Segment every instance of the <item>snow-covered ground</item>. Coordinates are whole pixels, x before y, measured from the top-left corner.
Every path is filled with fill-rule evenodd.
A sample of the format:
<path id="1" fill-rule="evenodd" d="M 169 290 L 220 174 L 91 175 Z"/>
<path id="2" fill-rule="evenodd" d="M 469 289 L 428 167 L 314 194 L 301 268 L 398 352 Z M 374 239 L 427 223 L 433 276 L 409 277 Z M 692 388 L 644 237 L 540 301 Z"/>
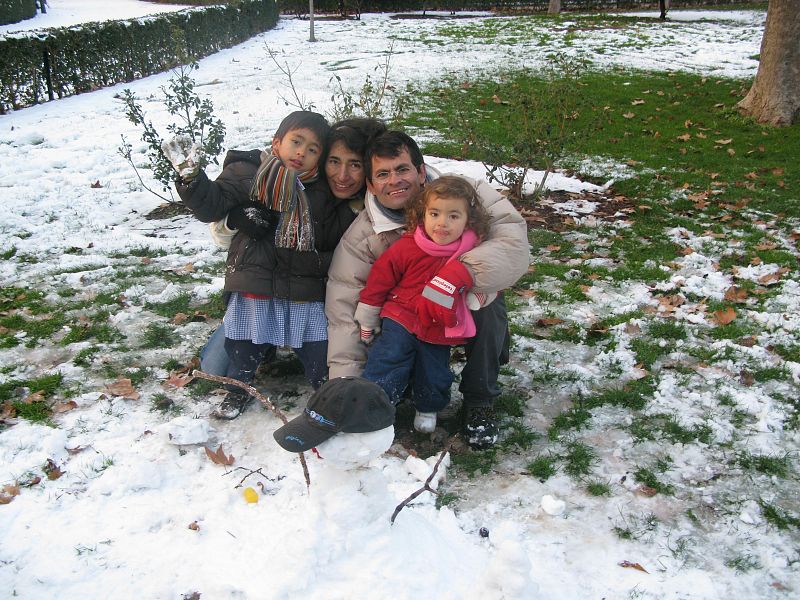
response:
<path id="1" fill-rule="evenodd" d="M 596 477 L 610 484 L 611 496 L 592 497 L 563 473 L 541 483 L 508 458 L 478 485 L 464 476 L 444 485 L 459 498 L 454 508 L 436 509 L 432 494 L 423 494 L 390 525 L 391 512 L 426 478 L 431 466 L 391 451 L 360 470 L 338 471 L 309 454 L 312 488 L 307 491 L 297 458 L 277 447 L 271 436 L 279 420 L 257 406 L 230 424 L 207 419 L 214 398 L 192 398 L 183 389 L 162 385 L 168 358 L 186 363 L 214 327 L 202 322 L 180 326 L 181 343 L 164 351 L 139 348 L 142 331 L 158 318 L 143 305 L 168 300 L 187 290 L 198 300 L 221 288 L 221 253 L 213 248 L 205 226 L 190 218 L 144 219 L 161 201 L 144 191 L 117 150 L 122 135 L 132 142 L 140 165 L 145 150 L 116 97 L 126 86 L 142 99 L 145 112 L 161 130 L 168 123 L 159 92 L 169 73 L 0 116 L 0 244 L 2 285 L 43 291 L 55 303 L 64 288 L 89 301 L 99 293 L 122 294 L 109 321 L 128 337 L 127 366 L 150 368 L 136 401 L 109 393 L 98 365 L 113 365 L 116 357 L 100 353 L 92 371 L 74 364 L 75 353 L 90 344 L 37 344 L 0 350 L 0 383 L 60 371 L 75 392 L 76 408 L 55 416 L 57 428 L 21 422 L 0 432 L 0 485 L 29 482 L 51 460 L 64 475 L 26 487 L 0 510 L 0 584 L 6 597 L 35 598 L 215 598 L 376 598 L 585 599 L 638 597 L 707 599 L 788 597 L 798 589 L 797 550 L 764 523 L 754 502 L 745 497 L 732 515 L 710 491 L 694 513 L 700 526 L 685 518 L 686 505 L 667 495 L 643 496 L 628 471 L 654 444 L 636 445 L 612 427 L 596 426 L 592 444 L 603 453 Z M 681 68 L 716 75 L 753 76 L 764 22 L 764 12 L 671 11 L 671 21 L 616 29 L 575 29 L 542 27 L 547 46 L 513 44 L 513 20 L 494 20 L 499 32 L 493 44 L 467 36 L 454 43 L 440 28 L 484 28 L 486 17 L 451 20 L 400 20 L 365 14 L 362 21 L 318 21 L 315 44 L 306 43 L 308 23 L 283 17 L 275 29 L 201 61 L 195 79 L 227 126 L 227 148 L 263 147 L 288 109 L 280 99 L 289 93 L 264 46 L 277 50 L 292 69 L 298 89 L 323 112 L 330 108 L 331 76 L 340 75 L 346 88 L 358 86 L 392 48 L 392 81 L 428 81 L 449 72 L 490 71 L 494 65 L 534 64 L 556 47 L 591 57 L 596 63 L 648 68 Z M 516 338 L 513 375 L 502 375 L 510 389 L 532 389 L 531 375 L 551 369 L 591 382 L 630 358 L 630 353 L 592 354 L 586 347 Z M 50 12 L 23 25 L 48 26 L 169 10 L 166 6 L 133 1 L 97 3 L 51 0 Z M 653 303 L 649 289 L 600 287 L 590 302 L 578 307 L 573 318 L 590 320 L 590 313 L 616 314 Z M 778 451 L 769 433 L 777 410 L 756 385 L 750 393 L 735 388 L 721 372 L 719 384 L 763 429 L 758 450 Z M 707 396 L 681 394 L 684 382 L 664 376 L 653 410 L 668 408 L 692 420 L 702 413 Z M 684 482 L 710 486 L 716 467 L 694 443 L 671 452 Z M 697 239 L 697 251 L 679 268 L 697 289 L 711 296 L 725 283 L 699 276 L 708 239 Z M 541 434 L 564 398 L 531 395 L 526 422 Z M 147 284 L 126 285 L 125 274 L 139 267 L 187 275 L 179 284 L 156 277 Z M 762 568 L 737 575 L 726 563 L 733 545 L 758 561 Z M 150 408 L 159 392 L 172 398 L 185 412 L 174 418 Z M 439 169 L 480 175 L 480 166 L 427 157 Z M 210 462 L 203 445 L 236 457 L 230 469 Z M 796 312 L 796 293 L 789 287 L 780 299 L 788 316 Z M 589 186 L 555 175 L 549 184 L 571 190 Z M 258 503 L 244 502 L 243 486 L 258 490 Z M 311 390 L 301 384 L 295 403 L 301 407 Z M 160 252 L 138 259 L 130 251 L 144 248 Z M 638 534 L 627 540 L 614 533 L 614 527 Z M 532 303 L 527 317 L 546 316 Z M 73 20 L 54 21 L 64 8 Z M 140 12 L 120 13 L 121 5 Z"/>

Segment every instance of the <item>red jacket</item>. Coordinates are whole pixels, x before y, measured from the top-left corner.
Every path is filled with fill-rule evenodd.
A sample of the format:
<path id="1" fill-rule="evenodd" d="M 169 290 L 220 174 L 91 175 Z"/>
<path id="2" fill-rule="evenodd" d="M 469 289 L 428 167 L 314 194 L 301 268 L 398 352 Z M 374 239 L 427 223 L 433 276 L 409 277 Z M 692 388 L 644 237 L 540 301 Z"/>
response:
<path id="1" fill-rule="evenodd" d="M 456 345 L 465 343 L 466 339 L 445 337 L 444 323 L 421 323 L 416 312 L 416 304 L 424 287 L 428 282 L 447 261 L 449 257 L 434 257 L 423 251 L 415 242 L 411 233 L 406 233 L 383 253 L 371 267 L 365 288 L 360 292 L 360 301 L 371 306 L 382 306 L 381 317 L 389 318 L 398 323 L 421 340 L 429 343 L 445 345 Z"/>

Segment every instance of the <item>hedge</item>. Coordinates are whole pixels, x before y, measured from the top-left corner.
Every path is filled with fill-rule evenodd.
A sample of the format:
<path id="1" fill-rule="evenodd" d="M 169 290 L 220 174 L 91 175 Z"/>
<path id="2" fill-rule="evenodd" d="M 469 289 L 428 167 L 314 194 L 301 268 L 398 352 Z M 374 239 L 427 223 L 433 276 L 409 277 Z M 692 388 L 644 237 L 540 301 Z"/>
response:
<path id="1" fill-rule="evenodd" d="M 232 46 L 273 27 L 279 16 L 274 0 L 243 0 L 235 5 L 219 5 L 133 20 L 101 22 L 66 28 L 49 29 L 27 37 L 5 37 L 0 43 L 0 114 L 16 109 L 132 80 L 161 72 L 193 59 L 201 58 Z"/>
<path id="2" fill-rule="evenodd" d="M 14 23 L 31 18 L 36 15 L 37 9 L 37 5 L 36 0 L 0 0 L 0 25 L 4 25 Z"/>

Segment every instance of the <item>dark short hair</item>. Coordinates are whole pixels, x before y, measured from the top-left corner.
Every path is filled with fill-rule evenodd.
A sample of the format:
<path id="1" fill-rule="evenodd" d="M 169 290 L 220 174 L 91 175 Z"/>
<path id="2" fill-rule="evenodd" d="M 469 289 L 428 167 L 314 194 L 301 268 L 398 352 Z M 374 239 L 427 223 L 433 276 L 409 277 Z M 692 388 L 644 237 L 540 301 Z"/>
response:
<path id="1" fill-rule="evenodd" d="M 375 156 L 383 158 L 394 158 L 400 155 L 405 148 L 409 153 L 412 163 L 419 173 L 424 161 L 423 156 L 416 142 L 410 136 L 403 132 L 394 130 L 388 130 L 374 137 L 368 145 L 365 155 L 365 169 L 367 180 L 372 181 L 372 158 Z"/>
<path id="2" fill-rule="evenodd" d="M 363 159 L 368 145 L 371 139 L 387 130 L 385 123 L 381 120 L 369 118 L 352 118 L 339 121 L 332 125 L 328 134 L 324 152 L 319 163 L 323 164 L 327 159 L 329 151 L 336 142 L 341 142 L 351 151 Z"/>
<path id="3" fill-rule="evenodd" d="M 290 131 L 303 128 L 309 129 L 318 137 L 320 144 L 324 146 L 327 138 L 330 127 L 325 118 L 321 114 L 309 111 L 294 111 L 283 119 L 274 135 L 274 139 L 281 139 Z"/>

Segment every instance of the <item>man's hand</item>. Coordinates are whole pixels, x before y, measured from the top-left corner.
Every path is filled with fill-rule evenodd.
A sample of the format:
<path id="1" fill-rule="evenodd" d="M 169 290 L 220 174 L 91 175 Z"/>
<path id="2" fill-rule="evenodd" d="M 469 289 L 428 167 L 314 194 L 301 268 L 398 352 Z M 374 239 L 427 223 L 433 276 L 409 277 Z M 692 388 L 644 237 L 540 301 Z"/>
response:
<path id="1" fill-rule="evenodd" d="M 359 302 L 356 309 L 354 317 L 355 322 L 359 324 L 361 341 L 366 344 L 370 344 L 381 329 L 380 306 L 373 306 Z"/>
<path id="2" fill-rule="evenodd" d="M 424 287 L 416 307 L 417 315 L 423 324 L 441 323 L 446 327 L 455 327 L 458 323 L 455 308 L 456 297 L 463 291 L 472 287 L 473 281 L 469 272 L 459 260 L 452 260 L 445 265 Z"/>
<path id="3" fill-rule="evenodd" d="M 280 213 L 267 208 L 262 204 L 252 202 L 248 202 L 237 206 L 229 211 L 226 222 L 228 227 L 232 229 L 236 229 L 244 233 L 253 239 L 258 240 L 264 239 L 274 234 L 274 228 L 279 219 Z"/>
<path id="4" fill-rule="evenodd" d="M 167 140 L 163 141 L 161 147 L 164 154 L 173 166 L 175 170 L 184 182 L 188 182 L 196 176 L 200 169 L 199 158 L 199 152 L 200 146 L 189 137 L 184 135 L 179 135 Z"/>

